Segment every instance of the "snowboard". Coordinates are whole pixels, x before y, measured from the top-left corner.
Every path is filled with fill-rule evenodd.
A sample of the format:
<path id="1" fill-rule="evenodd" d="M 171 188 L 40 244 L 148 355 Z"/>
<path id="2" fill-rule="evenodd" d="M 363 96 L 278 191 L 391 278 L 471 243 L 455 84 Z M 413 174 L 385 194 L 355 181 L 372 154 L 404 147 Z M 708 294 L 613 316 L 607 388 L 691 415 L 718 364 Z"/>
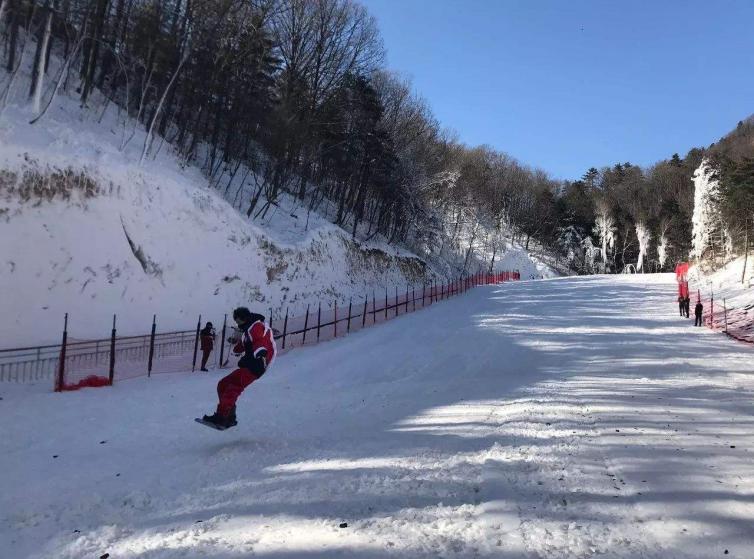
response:
<path id="1" fill-rule="evenodd" d="M 211 422 L 206 421 L 201 418 L 195 418 L 195 421 L 210 428 L 220 431 L 223 431 L 233 426 L 233 425 L 229 427 L 223 427 L 215 424 Z"/>

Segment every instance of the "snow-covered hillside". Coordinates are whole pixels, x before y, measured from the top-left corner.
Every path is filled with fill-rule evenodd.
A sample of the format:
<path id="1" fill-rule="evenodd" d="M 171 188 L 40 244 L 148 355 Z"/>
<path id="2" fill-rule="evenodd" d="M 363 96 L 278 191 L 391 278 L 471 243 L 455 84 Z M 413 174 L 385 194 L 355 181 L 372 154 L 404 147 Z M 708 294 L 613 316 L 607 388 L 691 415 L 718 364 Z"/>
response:
<path id="1" fill-rule="evenodd" d="M 716 321 L 721 322 L 726 319 L 721 314 L 724 305 L 729 314 L 731 323 L 736 323 L 730 327 L 735 335 L 743 335 L 748 339 L 754 340 L 754 278 L 754 262 L 750 255 L 744 272 L 745 257 L 737 258 L 715 272 L 704 273 L 698 266 L 693 266 L 690 270 L 689 277 L 692 301 L 696 301 L 697 296 L 701 296 L 702 301 L 708 312 L 710 307 L 709 300 L 714 297 L 716 304 Z M 722 323 L 718 325 L 719 329 L 723 327 Z"/>
<path id="2" fill-rule="evenodd" d="M 568 559 L 594 556 L 631 559 L 749 558 L 754 547 L 751 403 L 754 393 L 752 350 L 677 317 L 673 275 L 631 276 L 593 276 L 482 287 L 443 303 L 327 344 L 292 351 L 240 398 L 238 426 L 226 432 L 215 432 L 191 421 L 214 406 L 216 375 L 163 375 L 65 394 L 49 394 L 49 385 L 0 385 L 0 423 L 6 427 L 0 442 L 0 556 L 17 559 L 109 557 L 139 559 L 274 557 L 279 559 L 488 557 Z"/>
<path id="3" fill-rule="evenodd" d="M 349 234 L 287 197 L 261 221 L 251 221 L 237 212 L 215 189 L 208 188 L 207 179 L 194 167 L 182 165 L 167 143 L 160 145 L 158 153 L 138 166 L 146 133 L 111 104 L 102 112 L 80 108 L 77 102 L 61 93 L 42 121 L 30 126 L 23 79 L 17 80 L 17 104 L 11 103 L 0 116 L 0 290 L 4 295 L 0 306 L 3 322 L 0 347 L 59 342 L 63 313 L 70 313 L 70 335 L 80 338 L 108 336 L 113 313 L 118 315 L 120 335 L 146 332 L 155 313 L 161 331 L 192 328 L 198 314 L 217 323 L 233 307 L 243 303 L 280 318 L 288 306 L 292 313 L 301 313 L 308 303 L 341 301 L 392 286 L 421 285 L 423 281 L 444 279 L 417 256 L 378 240 L 356 244 Z M 521 269 L 524 278 L 542 274 L 525 254 L 514 247 L 495 269 Z"/>

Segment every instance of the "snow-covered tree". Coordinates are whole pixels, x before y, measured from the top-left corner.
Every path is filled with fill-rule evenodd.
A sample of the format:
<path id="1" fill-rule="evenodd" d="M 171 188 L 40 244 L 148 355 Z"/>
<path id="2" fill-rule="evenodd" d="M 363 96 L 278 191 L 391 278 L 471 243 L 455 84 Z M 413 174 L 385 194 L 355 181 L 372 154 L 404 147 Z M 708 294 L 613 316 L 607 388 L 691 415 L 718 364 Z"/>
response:
<path id="1" fill-rule="evenodd" d="M 615 221 L 611 213 L 609 205 L 602 199 L 597 204 L 597 210 L 595 220 L 595 233 L 601 241 L 601 256 L 603 264 L 603 273 L 606 273 L 608 262 L 608 249 L 613 250 L 615 242 Z"/>
<path id="2" fill-rule="evenodd" d="M 643 220 L 640 220 L 635 223 L 635 230 L 639 245 L 639 253 L 637 260 L 636 268 L 637 272 L 644 271 L 643 263 L 650 247 L 651 234 L 646 224 Z"/>
<path id="3" fill-rule="evenodd" d="M 660 234 L 658 246 L 658 259 L 661 268 L 664 268 L 667 262 L 668 254 L 668 250 L 670 247 L 670 243 L 667 235 L 671 224 L 671 220 L 665 219 L 661 222 L 660 229 Z"/>
<path id="4" fill-rule="evenodd" d="M 600 247 L 594 245 L 591 237 L 587 235 L 587 237 L 583 239 L 582 244 L 584 250 L 585 266 L 588 270 L 593 273 L 595 269 L 595 262 L 601 253 Z"/>
<path id="5" fill-rule="evenodd" d="M 719 204 L 720 187 L 716 171 L 705 158 L 694 173 L 694 209 L 692 217 L 692 248 L 691 257 L 698 261 L 708 257 L 715 259 L 721 251 L 724 259 L 730 252 L 731 246 L 730 239 L 722 219 Z"/>

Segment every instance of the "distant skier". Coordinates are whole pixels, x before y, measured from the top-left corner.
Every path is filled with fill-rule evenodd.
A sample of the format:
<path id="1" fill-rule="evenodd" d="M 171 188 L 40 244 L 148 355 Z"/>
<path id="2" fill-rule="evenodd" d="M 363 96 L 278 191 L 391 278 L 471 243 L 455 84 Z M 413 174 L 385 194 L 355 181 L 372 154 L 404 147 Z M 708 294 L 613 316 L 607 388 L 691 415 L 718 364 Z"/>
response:
<path id="1" fill-rule="evenodd" d="M 246 387 L 263 375 L 272 363 L 276 354 L 276 346 L 272 330 L 265 322 L 262 315 L 250 312 L 245 306 L 234 309 L 233 318 L 242 333 L 240 338 L 231 338 L 227 341 L 235 344 L 233 350 L 235 354 L 244 354 L 238 362 L 238 368 L 218 382 L 217 391 L 219 400 L 216 412 L 211 416 L 205 415 L 202 420 L 224 430 L 237 424 L 236 411 L 236 401 Z"/>
<path id="2" fill-rule="evenodd" d="M 695 326 L 702 326 L 702 320 L 703 306 L 701 302 L 702 301 L 698 301 L 695 307 Z"/>
<path id="3" fill-rule="evenodd" d="M 216 335 L 213 326 L 211 322 L 207 322 L 205 327 L 200 332 L 200 342 L 202 353 L 201 371 L 207 372 L 206 364 L 213 349 Z"/>
<path id="4" fill-rule="evenodd" d="M 678 299 L 679 308 L 680 316 L 682 317 L 684 316 L 685 308 L 685 300 L 683 296 L 679 296 Z"/>
<path id="5" fill-rule="evenodd" d="M 684 299 L 684 309 L 685 317 L 689 319 L 690 309 L 690 297 L 686 296 Z"/>

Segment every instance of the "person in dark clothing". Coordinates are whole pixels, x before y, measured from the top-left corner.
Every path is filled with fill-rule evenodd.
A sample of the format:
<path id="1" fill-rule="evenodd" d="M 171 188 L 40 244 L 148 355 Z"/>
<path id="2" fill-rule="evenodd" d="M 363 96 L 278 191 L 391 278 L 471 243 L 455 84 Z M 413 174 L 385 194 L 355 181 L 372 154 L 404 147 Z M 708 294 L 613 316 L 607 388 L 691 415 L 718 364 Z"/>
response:
<path id="1" fill-rule="evenodd" d="M 695 307 L 695 326 L 702 326 L 702 320 L 703 306 L 701 302 L 702 301 L 698 301 Z"/>
<path id="2" fill-rule="evenodd" d="M 679 296 L 678 299 L 679 308 L 680 316 L 682 317 L 684 316 L 685 304 L 685 299 L 681 296 Z"/>
<path id="3" fill-rule="evenodd" d="M 685 317 L 689 319 L 690 307 L 690 297 L 686 296 L 684 300 L 684 307 Z"/>
<path id="4" fill-rule="evenodd" d="M 214 347 L 214 343 L 216 335 L 213 326 L 211 322 L 207 322 L 205 327 L 200 332 L 200 343 L 202 354 L 201 366 L 200 370 L 206 372 L 208 371 L 206 365 L 210 355 Z"/>
<path id="5" fill-rule="evenodd" d="M 231 427 L 237 424 L 236 411 L 236 401 L 246 387 L 260 378 L 268 370 L 276 355 L 276 346 L 272 330 L 265 322 L 263 315 L 253 313 L 244 307 L 239 307 L 233 311 L 233 318 L 241 332 L 240 338 L 231 337 L 228 341 L 235 344 L 233 351 L 236 355 L 243 354 L 238 363 L 238 368 L 217 383 L 218 403 L 216 411 L 212 416 L 204 415 L 203 420 L 225 428 Z"/>

